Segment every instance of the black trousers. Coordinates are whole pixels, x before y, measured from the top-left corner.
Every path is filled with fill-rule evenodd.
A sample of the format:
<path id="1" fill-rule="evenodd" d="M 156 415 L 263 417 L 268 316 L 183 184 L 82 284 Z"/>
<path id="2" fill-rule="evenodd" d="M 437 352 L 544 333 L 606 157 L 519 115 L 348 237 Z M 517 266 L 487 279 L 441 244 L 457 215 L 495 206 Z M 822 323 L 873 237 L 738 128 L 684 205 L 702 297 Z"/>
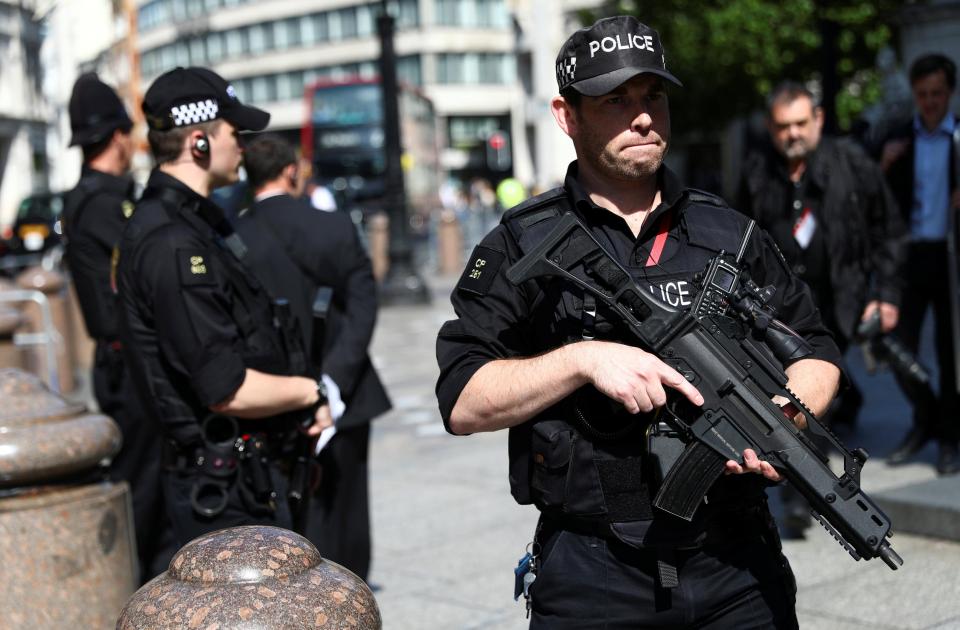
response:
<path id="1" fill-rule="evenodd" d="M 909 381 L 898 378 L 898 383 L 913 407 L 915 425 L 926 429 L 939 440 L 956 442 L 960 436 L 958 429 L 960 405 L 957 389 L 949 294 L 952 289 L 948 282 L 946 242 L 914 242 L 909 247 L 906 271 L 906 285 L 903 295 L 896 335 L 912 353 L 917 354 L 923 322 L 929 308 L 933 309 L 936 357 L 939 374 L 939 396 L 934 396 L 930 389 L 914 387 Z"/>
<path id="2" fill-rule="evenodd" d="M 120 427 L 123 443 L 120 451 L 110 464 L 110 476 L 114 482 L 127 481 L 131 490 L 135 532 L 141 585 L 166 570 L 170 560 L 177 549 L 173 539 L 164 504 L 160 476 L 160 431 L 149 420 L 139 401 L 119 350 L 100 340 L 96 347 L 92 376 L 94 394 L 102 413 L 114 419 Z"/>
<path id="3" fill-rule="evenodd" d="M 212 517 L 203 516 L 193 509 L 191 494 L 196 484 L 207 480 L 191 469 L 164 468 L 162 474 L 165 503 L 172 525 L 174 540 L 178 548 L 203 534 L 225 528 L 247 525 L 269 525 L 293 530 L 293 523 L 287 499 L 288 479 L 277 463 L 273 462 L 268 467 L 269 480 L 276 495 L 275 511 L 264 511 L 263 506 L 254 504 L 245 493 L 237 477 L 228 485 L 226 506 L 220 514 Z"/>
<path id="4" fill-rule="evenodd" d="M 779 542 L 774 543 L 759 536 L 727 545 L 706 547 L 702 549 L 674 552 L 679 575 L 679 586 L 668 590 L 657 585 L 656 551 L 635 549 L 615 540 L 561 530 L 549 534 L 544 541 L 538 576 L 530 589 L 532 600 L 531 630 L 638 629 L 645 628 L 778 629 L 798 627 L 795 611 L 796 586 L 789 565 L 779 550 Z"/>
<path id="5" fill-rule="evenodd" d="M 318 549 L 323 557 L 344 566 L 366 582 L 371 560 L 371 537 L 370 526 L 367 465 L 370 433 L 370 423 L 365 424 L 340 430 L 320 454 L 320 481 L 309 503 L 305 535 Z"/>

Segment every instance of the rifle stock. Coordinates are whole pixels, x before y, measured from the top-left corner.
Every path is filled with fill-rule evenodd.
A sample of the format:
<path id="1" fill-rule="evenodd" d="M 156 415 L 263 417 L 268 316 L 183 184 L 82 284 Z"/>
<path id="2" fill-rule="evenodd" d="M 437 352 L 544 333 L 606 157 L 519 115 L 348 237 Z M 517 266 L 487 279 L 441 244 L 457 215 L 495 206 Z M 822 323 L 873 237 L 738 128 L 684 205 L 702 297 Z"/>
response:
<path id="1" fill-rule="evenodd" d="M 591 293 L 625 324 L 635 344 L 656 355 L 696 386 L 706 400 L 699 409 L 678 395 L 668 396 L 666 419 L 688 445 L 662 483 L 654 502 L 656 507 L 689 521 L 713 482 L 721 475 L 727 459 L 739 461 L 745 448 L 752 448 L 760 458 L 770 462 L 810 503 L 817 519 L 855 559 L 879 557 L 894 570 L 903 562 L 889 544 L 890 520 L 860 488 L 860 470 L 868 455 L 860 448 L 850 452 L 789 389 L 783 367 L 764 342 L 758 342 L 745 322 L 726 315 L 697 316 L 662 303 L 638 285 L 604 249 L 571 212 L 560 218 L 549 236 L 507 271 L 507 279 L 515 285 L 540 278 L 559 278 Z M 771 399 L 775 394 L 785 397 L 804 417 L 810 432 L 823 438 L 844 457 L 844 471 L 839 477 L 829 468 L 829 459 Z"/>

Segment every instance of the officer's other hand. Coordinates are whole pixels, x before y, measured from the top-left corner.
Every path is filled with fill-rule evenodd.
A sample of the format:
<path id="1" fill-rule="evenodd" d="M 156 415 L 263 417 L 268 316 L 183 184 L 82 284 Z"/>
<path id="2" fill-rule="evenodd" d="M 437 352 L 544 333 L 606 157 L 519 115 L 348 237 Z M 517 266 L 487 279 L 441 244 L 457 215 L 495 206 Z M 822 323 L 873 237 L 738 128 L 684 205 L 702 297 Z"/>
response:
<path id="1" fill-rule="evenodd" d="M 899 310 L 897 306 L 890 303 L 873 300 L 867 304 L 861 317 L 861 321 L 865 321 L 872 317 L 874 313 L 879 310 L 881 327 L 882 333 L 889 333 L 896 327 L 899 317 Z"/>
<path id="2" fill-rule="evenodd" d="M 772 481 L 777 482 L 781 481 L 782 477 L 769 462 L 763 461 L 759 459 L 754 450 L 750 449 L 745 449 L 743 453 L 743 459 L 744 461 L 742 465 L 735 461 L 731 460 L 727 461 L 725 467 L 725 474 L 742 474 L 753 473 L 760 474 Z"/>
<path id="3" fill-rule="evenodd" d="M 956 209 L 960 209 L 960 188 L 956 189 L 951 195 L 951 207 Z"/>
<path id="4" fill-rule="evenodd" d="M 329 405 L 325 404 L 318 407 L 314 416 L 314 423 L 307 429 L 306 434 L 311 437 L 317 437 L 325 429 L 333 426 L 333 421 Z"/>
<path id="5" fill-rule="evenodd" d="M 664 386 L 680 391 L 692 404 L 699 406 L 703 404 L 703 396 L 682 375 L 652 354 L 635 347 L 611 342 L 590 341 L 582 343 L 588 378 L 594 387 L 609 397 L 621 403 L 629 413 L 647 412 L 666 404 L 667 396 Z"/>

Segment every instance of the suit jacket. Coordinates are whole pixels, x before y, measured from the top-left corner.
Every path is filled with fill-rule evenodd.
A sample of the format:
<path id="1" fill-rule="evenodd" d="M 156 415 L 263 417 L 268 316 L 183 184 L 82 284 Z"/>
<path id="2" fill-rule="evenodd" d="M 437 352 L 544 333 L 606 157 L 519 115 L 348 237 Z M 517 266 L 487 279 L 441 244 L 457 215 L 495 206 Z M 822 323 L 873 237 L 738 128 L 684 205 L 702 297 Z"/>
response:
<path id="1" fill-rule="evenodd" d="M 325 331 L 323 369 L 336 383 L 346 404 L 346 412 L 338 422 L 338 427 L 345 428 L 366 423 L 391 408 L 390 400 L 369 358 L 368 351 L 376 320 L 377 307 L 376 286 L 370 261 L 349 216 L 344 213 L 317 211 L 308 202 L 280 194 L 255 203 L 238 218 L 237 230 L 249 248 L 246 260 L 257 276 L 274 298 L 286 298 L 299 322 L 307 349 L 312 345 L 312 303 L 318 287 L 327 286 L 334 290 Z"/>
<path id="2" fill-rule="evenodd" d="M 915 149 L 915 132 L 913 124 L 913 117 L 910 120 L 896 127 L 881 145 L 881 150 L 886 141 L 905 139 L 909 142 L 908 148 L 896 161 L 892 163 L 887 172 L 887 180 L 897 202 L 905 222 L 909 225 L 913 206 Z M 951 183 L 951 190 L 956 189 L 960 184 L 957 180 L 957 172 L 956 165 L 959 158 L 957 154 L 955 144 L 951 141 L 950 161 L 948 178 Z M 954 115 L 956 121 L 960 125 L 960 118 Z"/>

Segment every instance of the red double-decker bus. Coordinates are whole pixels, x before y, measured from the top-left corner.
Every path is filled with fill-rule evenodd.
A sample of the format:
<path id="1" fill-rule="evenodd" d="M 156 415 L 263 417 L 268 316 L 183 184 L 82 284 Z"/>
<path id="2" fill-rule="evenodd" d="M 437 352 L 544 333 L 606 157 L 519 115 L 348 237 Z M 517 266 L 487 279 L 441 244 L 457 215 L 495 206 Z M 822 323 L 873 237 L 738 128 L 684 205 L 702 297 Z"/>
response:
<path id="1" fill-rule="evenodd" d="M 303 154 L 312 164 L 314 178 L 334 192 L 338 205 L 348 210 L 360 209 L 365 215 L 383 209 L 385 163 L 382 90 L 378 79 L 351 78 L 337 81 L 324 80 L 308 86 L 305 91 L 306 115 L 301 137 Z M 432 104 L 421 92 L 409 86 L 400 84 L 399 103 L 404 181 L 412 226 L 418 228 L 425 223 L 431 211 L 439 206 L 438 192 L 441 181 L 436 118 Z"/>

